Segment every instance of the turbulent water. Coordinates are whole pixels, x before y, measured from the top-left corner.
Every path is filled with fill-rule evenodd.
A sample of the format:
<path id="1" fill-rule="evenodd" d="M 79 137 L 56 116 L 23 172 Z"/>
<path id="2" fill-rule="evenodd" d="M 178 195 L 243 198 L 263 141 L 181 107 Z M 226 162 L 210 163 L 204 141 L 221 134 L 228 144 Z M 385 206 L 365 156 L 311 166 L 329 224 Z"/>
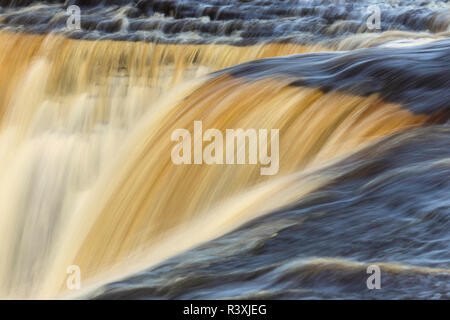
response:
<path id="1" fill-rule="evenodd" d="M 276 299 L 367 299 L 450 299 L 450 4 L 446 1 L 366 1 L 296 0 L 106 1 L 72 0 L 64 1 L 0 0 L 0 280 L 0 298 L 191 299 L 203 298 Z M 275 175 L 260 175 L 263 164 L 173 164 L 171 133 L 182 127 L 194 133 L 194 121 L 202 121 L 204 129 L 279 129 L 279 167 Z M 368 265 L 378 265 L 381 271 L 381 290 L 367 289 Z M 67 285 L 68 267 L 76 265 L 81 269 L 81 290 L 70 290 Z M 381 12 L 379 29 L 370 28 L 368 7 L 376 4 Z M 72 29 L 66 25 L 75 4 L 80 10 L 80 28 Z"/>

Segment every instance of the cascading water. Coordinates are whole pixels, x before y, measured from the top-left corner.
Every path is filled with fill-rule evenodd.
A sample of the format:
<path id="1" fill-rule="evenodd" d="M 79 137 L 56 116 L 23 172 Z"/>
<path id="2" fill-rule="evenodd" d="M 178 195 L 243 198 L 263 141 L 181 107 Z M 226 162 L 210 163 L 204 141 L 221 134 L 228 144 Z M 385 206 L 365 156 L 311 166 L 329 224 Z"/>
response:
<path id="1" fill-rule="evenodd" d="M 358 279 L 358 272 L 369 260 L 377 259 L 392 276 L 403 272 L 432 277 L 416 289 L 432 296 L 446 292 L 449 281 L 448 232 L 450 223 L 448 196 L 449 156 L 448 152 L 449 76 L 448 4 L 439 2 L 415 12 L 415 20 L 400 18 L 408 9 L 385 8 L 385 33 L 368 33 L 364 22 L 356 23 L 361 8 L 359 3 L 342 7 L 322 1 L 289 2 L 282 11 L 276 4 L 257 7 L 257 0 L 227 6 L 165 1 L 117 1 L 109 6 L 102 2 L 28 3 L 1 1 L 0 62 L 0 236 L 0 298 L 47 298 L 72 297 L 86 294 L 96 297 L 142 297 L 132 292 L 131 279 L 110 287 L 104 285 L 135 274 L 147 290 L 143 297 L 181 297 L 189 291 L 195 297 L 202 297 L 201 288 L 208 288 L 221 297 L 219 286 L 209 274 L 253 273 L 232 259 L 263 259 L 254 265 L 261 282 L 244 284 L 231 279 L 229 283 L 252 297 L 310 297 L 278 286 L 301 278 L 311 270 L 331 270 L 337 280 L 350 272 Z M 279 130 L 279 168 L 275 175 L 260 175 L 261 164 L 175 165 L 171 159 L 173 131 L 182 127 L 194 134 L 194 121 L 202 121 L 203 127 L 220 130 L 258 128 Z M 320 256 L 320 247 L 334 245 L 315 233 L 328 224 L 335 241 L 349 241 L 342 230 L 363 227 L 368 220 L 354 212 L 344 215 L 346 202 L 368 215 L 378 209 L 393 221 L 424 221 L 415 233 L 436 230 L 420 242 L 428 252 L 418 250 L 407 256 L 408 247 L 392 234 L 390 243 L 398 243 L 399 253 L 390 260 L 388 244 L 364 248 L 358 243 L 346 251 L 334 242 L 337 253 Z M 171 265 L 169 275 L 195 280 L 195 264 L 205 259 L 209 262 L 200 270 L 207 278 L 198 287 L 172 283 L 158 272 L 158 266 Z M 65 8 L 72 4 L 81 5 L 81 30 L 65 31 Z M 75 292 L 66 289 L 67 266 L 76 265 L 82 271 L 83 291 Z M 405 172 L 424 176 L 422 180 L 409 182 L 422 194 L 407 205 L 395 197 L 409 188 Z M 277 241 L 281 242 L 260 252 L 238 244 Z M 320 284 L 313 296 L 336 297 L 326 284 Z M 214 269 L 229 258 L 232 262 L 228 271 Z M 301 260 L 275 256 L 283 249 Z M 297 225 L 305 225 L 296 233 L 277 236 Z M 293 252 L 288 243 L 297 242 L 305 253 Z M 434 274 L 447 285 L 434 287 Z M 325 211 L 343 215 L 340 219 L 331 215 L 327 223 Z M 308 226 L 309 220 L 325 219 L 322 224 Z M 381 195 L 375 185 L 381 185 L 388 194 Z M 384 208 L 386 198 L 393 202 L 391 209 Z M 150 267 L 148 278 L 138 273 Z M 317 241 L 315 246 L 307 242 L 309 237 Z M 374 252 L 372 258 L 360 252 Z M 307 289 L 314 285 L 300 281 Z M 273 293 L 264 284 L 273 286 Z"/>

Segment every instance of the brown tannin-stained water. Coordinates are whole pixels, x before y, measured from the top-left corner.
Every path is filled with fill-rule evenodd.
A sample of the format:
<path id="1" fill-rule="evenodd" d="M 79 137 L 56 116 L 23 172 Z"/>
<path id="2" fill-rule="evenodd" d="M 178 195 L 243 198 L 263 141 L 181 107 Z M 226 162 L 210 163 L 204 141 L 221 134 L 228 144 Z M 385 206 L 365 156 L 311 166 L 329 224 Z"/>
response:
<path id="1" fill-rule="evenodd" d="M 0 298 L 191 299 L 284 299 L 450 298 L 450 40 L 450 5 L 444 1 L 425 3 L 387 1 L 381 5 L 381 29 L 371 30 L 366 22 L 371 1 L 165 1 L 72 1 L 0 1 L 0 257 Z M 378 265 L 382 271 L 383 290 L 367 290 L 367 266 Z M 229 129 L 247 131 L 244 147 L 230 156 Z M 81 269 L 82 288 L 76 292 L 67 288 L 68 267 Z M 80 28 L 69 30 L 66 24 L 70 4 L 80 8 Z M 173 132 L 185 132 L 178 150 Z M 253 137 L 259 144 L 252 150 L 251 129 L 259 133 Z M 174 154 L 190 163 L 174 164 Z M 215 158 L 211 164 L 205 155 Z"/>

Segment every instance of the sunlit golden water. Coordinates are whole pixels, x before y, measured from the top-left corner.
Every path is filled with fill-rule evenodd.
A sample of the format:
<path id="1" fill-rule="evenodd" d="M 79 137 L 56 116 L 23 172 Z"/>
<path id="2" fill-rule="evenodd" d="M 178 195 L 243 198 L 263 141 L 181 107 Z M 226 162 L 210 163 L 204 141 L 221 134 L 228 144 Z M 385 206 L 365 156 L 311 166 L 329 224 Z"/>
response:
<path id="1" fill-rule="evenodd" d="M 72 40 L 57 36 L 11 34 L 2 32 L 0 36 L 0 102 L 1 108 L 0 133 L 0 232 L 2 239 L 0 246 L 0 298 L 47 298 L 65 296 L 66 269 L 70 265 L 79 265 L 84 288 L 129 274 L 233 229 L 255 217 L 286 205 L 332 180 L 334 176 L 311 173 L 385 135 L 422 124 L 427 117 L 412 114 L 395 104 L 383 102 L 378 96 L 360 97 L 337 92 L 323 93 L 319 89 L 289 86 L 288 79 L 272 78 L 250 82 L 228 76 L 206 77 L 207 73 L 253 59 L 325 50 L 321 47 L 308 47 L 291 44 L 271 44 L 243 47 L 220 45 L 167 45 L 163 44 Z M 181 127 L 192 131 L 195 120 L 203 120 L 203 127 L 223 130 L 237 128 L 280 129 L 280 170 L 276 176 L 260 176 L 260 165 L 173 165 L 170 156 L 174 144 L 170 139 L 172 131 Z"/>

